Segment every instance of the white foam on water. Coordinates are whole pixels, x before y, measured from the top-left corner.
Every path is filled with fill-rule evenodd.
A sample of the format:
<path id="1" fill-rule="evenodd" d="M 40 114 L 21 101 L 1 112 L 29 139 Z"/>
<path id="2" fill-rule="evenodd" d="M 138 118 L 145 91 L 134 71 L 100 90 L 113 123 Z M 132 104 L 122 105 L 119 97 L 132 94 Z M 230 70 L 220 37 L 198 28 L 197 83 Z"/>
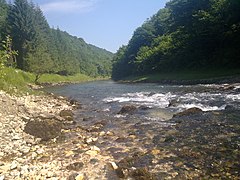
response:
<path id="1" fill-rule="evenodd" d="M 118 114 L 113 116 L 116 118 L 125 118 L 127 116 L 125 115 Z"/>
<path id="2" fill-rule="evenodd" d="M 236 100 L 240 100 L 240 94 L 232 95 L 234 94 L 227 94 L 226 97 L 228 99 L 230 99 L 234 101 Z"/>
<path id="3" fill-rule="evenodd" d="M 182 109 L 188 109 L 196 107 L 197 108 L 201 109 L 203 111 L 209 111 L 224 110 L 226 106 L 227 105 L 223 105 L 219 107 L 217 106 L 212 106 L 200 104 L 201 103 L 196 104 L 192 103 L 193 104 L 181 104 L 178 106 L 177 107 L 177 108 Z"/>
<path id="4" fill-rule="evenodd" d="M 103 109 L 104 112 L 110 112 L 110 109 L 108 108 Z"/>
<path id="5" fill-rule="evenodd" d="M 123 94 L 122 96 L 118 97 L 111 97 L 103 99 L 103 101 L 108 103 L 113 102 L 118 102 L 120 103 L 125 102 L 129 102 L 134 103 L 138 105 L 156 106 L 159 107 L 167 107 L 171 98 L 176 97 L 170 93 L 168 93 L 164 94 L 160 93 L 140 92 L 137 92 L 135 93 L 131 93 Z"/>
<path id="6" fill-rule="evenodd" d="M 192 93 L 188 93 L 179 97 L 180 99 L 193 100 L 198 101 L 202 101 L 207 100 L 205 101 L 214 100 L 217 98 L 220 98 L 224 96 L 220 93 L 198 93 L 194 92 Z"/>
<path id="7" fill-rule="evenodd" d="M 172 100 L 176 100 L 177 104 L 174 108 L 182 110 L 183 109 L 187 109 L 195 107 L 202 109 L 204 111 L 209 111 L 224 110 L 227 104 L 234 102 L 240 102 L 240 94 L 229 94 L 221 93 L 195 92 L 183 94 L 179 93 L 173 94 L 171 92 L 165 93 L 140 92 L 135 92 L 137 93 L 128 93 L 121 95 L 117 97 L 111 97 L 103 99 L 103 101 L 108 103 L 112 102 L 125 103 L 132 103 L 139 106 L 144 105 L 150 107 L 165 108 L 169 106 L 170 102 L 172 102 Z"/>
<path id="8" fill-rule="evenodd" d="M 234 87 L 234 90 L 240 89 L 240 85 L 238 85 Z"/>

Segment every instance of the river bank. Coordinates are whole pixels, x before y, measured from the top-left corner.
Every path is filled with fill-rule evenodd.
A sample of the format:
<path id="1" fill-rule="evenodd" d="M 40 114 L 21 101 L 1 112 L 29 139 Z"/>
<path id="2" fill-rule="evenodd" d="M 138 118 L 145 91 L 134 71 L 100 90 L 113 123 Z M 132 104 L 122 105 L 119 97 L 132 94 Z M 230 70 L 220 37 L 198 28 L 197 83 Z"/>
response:
<path id="1" fill-rule="evenodd" d="M 203 111 L 197 108 L 178 113 L 166 114 L 165 110 L 175 106 L 180 102 L 172 102 L 165 108 L 157 111 L 157 116 L 161 121 L 141 119 L 138 115 L 151 112 L 151 107 L 137 105 L 127 105 L 108 114 L 111 109 L 103 109 L 98 105 L 93 107 L 92 103 L 96 104 L 96 102 L 76 100 L 72 98 L 69 99 L 51 94 L 46 95 L 26 95 L 18 97 L 1 91 L 0 96 L 0 128 L 1 147 L 0 154 L 0 179 L 67 179 L 71 180 L 78 179 L 107 179 L 111 180 L 118 179 L 191 179 L 198 178 L 217 179 L 221 178 L 230 179 L 236 179 L 240 178 L 239 169 L 239 127 L 239 110 L 232 106 L 227 106 L 224 110 L 212 111 Z M 239 90 L 239 84 L 230 84 L 207 89 L 204 85 L 204 91 L 230 92 L 235 93 Z M 90 97 L 83 96 L 89 98 L 93 96 L 91 89 L 97 86 L 95 82 L 90 87 L 86 85 L 80 90 L 73 85 L 78 93 L 85 89 Z M 106 85 L 113 91 L 111 83 L 104 85 L 103 91 L 109 95 L 106 91 Z M 146 94 L 150 99 L 156 93 Z M 106 102 L 105 105 L 109 106 L 114 102 Z M 119 84 L 116 89 L 123 86 Z M 103 81 L 97 84 L 102 85 Z"/>
<path id="2" fill-rule="evenodd" d="M 161 84 L 178 85 L 186 85 L 207 84 L 226 84 L 239 83 L 240 81 L 240 70 L 238 69 L 234 69 L 232 70 L 207 70 L 189 71 L 171 72 L 167 73 L 155 74 L 149 74 L 145 75 L 128 77 L 121 80 L 119 80 L 119 82 L 128 83 L 157 83 Z"/>
<path id="3" fill-rule="evenodd" d="M 73 131 L 80 134 L 74 138 L 64 140 L 65 139 L 74 123 L 73 114 L 73 110 L 80 107 L 79 103 L 72 100 L 68 100 L 64 97 L 51 95 L 25 95 L 20 97 L 8 94 L 3 91 L 0 91 L 0 160 L 0 180 L 23 179 L 75 179 L 75 176 L 82 180 L 85 174 L 81 173 L 77 174 L 76 171 L 80 170 L 84 164 L 83 162 L 88 160 L 93 156 L 98 156 L 100 150 L 97 146 L 90 145 L 93 139 L 85 134 L 81 128 L 75 127 Z M 83 153 L 80 157 L 76 158 L 71 157 L 79 151 Z M 74 141 L 76 142 L 71 146 L 68 145 Z M 105 158 L 99 157 L 100 160 Z"/>
<path id="4" fill-rule="evenodd" d="M 71 110 L 72 108 L 70 104 L 63 98 L 59 97 L 57 98 L 53 96 L 43 96 L 27 95 L 19 97 L 7 94 L 3 91 L 0 91 L 0 115 L 1 119 L 0 124 L 1 129 L 0 130 L 1 145 L 0 152 L 0 175 L 1 179 L 24 179 L 38 177 L 40 178 L 43 173 L 47 168 L 51 169 L 56 170 L 56 166 L 52 164 L 51 166 L 46 164 L 34 164 L 33 161 L 38 157 L 45 152 L 43 144 L 40 144 L 41 139 L 33 136 L 25 132 L 26 125 L 30 122 L 35 122 L 45 118 L 50 119 L 57 117 L 59 117 L 59 113 L 62 109 L 66 109 Z M 50 130 L 39 129 L 43 134 L 47 133 L 51 134 Z"/>

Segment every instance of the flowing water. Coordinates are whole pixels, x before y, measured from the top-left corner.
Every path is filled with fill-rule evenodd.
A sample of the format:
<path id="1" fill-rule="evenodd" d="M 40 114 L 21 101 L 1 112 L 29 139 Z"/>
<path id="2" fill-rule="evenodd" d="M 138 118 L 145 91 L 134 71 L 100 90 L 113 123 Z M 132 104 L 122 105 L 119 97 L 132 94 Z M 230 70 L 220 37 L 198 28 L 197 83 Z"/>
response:
<path id="1" fill-rule="evenodd" d="M 78 84 L 56 87 L 52 87 L 47 89 L 48 92 L 69 97 L 69 98 L 78 100 L 83 105 L 93 110 L 96 109 L 100 112 L 105 112 L 105 115 L 110 116 L 116 116 L 117 112 L 125 105 L 133 105 L 139 107 L 147 107 L 152 110 L 165 110 L 169 112 L 178 112 L 189 108 L 196 107 L 202 109 L 203 111 L 224 110 L 227 105 L 232 106 L 236 108 L 240 108 L 240 87 L 236 87 L 229 91 L 223 91 L 222 89 L 223 85 L 196 85 L 188 86 L 170 85 L 148 84 L 145 83 L 141 84 L 125 84 L 115 83 L 111 81 L 98 81 L 86 83 Z M 142 114 L 142 119 L 149 118 L 149 114 Z M 154 119 L 159 117 L 150 117 Z M 89 112 L 91 116 L 91 112 Z"/>
<path id="2" fill-rule="evenodd" d="M 151 83 L 126 84 L 116 83 L 112 81 L 98 81 L 84 83 L 46 88 L 46 91 L 59 95 L 65 96 L 80 102 L 81 108 L 75 111 L 75 118 L 77 125 L 85 128 L 90 132 L 97 132 L 98 140 L 96 144 L 102 151 L 110 155 L 118 164 L 123 166 L 122 171 L 117 173 L 119 177 L 127 178 L 126 171 L 130 173 L 137 168 L 147 168 L 150 172 L 155 174 L 158 179 L 191 179 L 203 177 L 213 179 L 217 179 L 221 177 L 228 179 L 235 179 L 239 178 L 239 169 L 240 129 L 239 124 L 240 112 L 240 86 L 236 85 L 227 89 L 227 85 L 191 85 L 187 86 L 171 85 L 149 84 Z M 181 112 L 192 107 L 196 107 L 202 110 L 201 114 L 191 115 L 188 117 L 173 117 L 174 114 Z M 126 106 L 133 107 L 129 112 L 121 113 L 121 109 Z M 105 179 L 114 179 L 112 175 Z M 104 133 L 110 135 L 104 137 Z M 136 171 L 131 173 L 136 175 Z"/>

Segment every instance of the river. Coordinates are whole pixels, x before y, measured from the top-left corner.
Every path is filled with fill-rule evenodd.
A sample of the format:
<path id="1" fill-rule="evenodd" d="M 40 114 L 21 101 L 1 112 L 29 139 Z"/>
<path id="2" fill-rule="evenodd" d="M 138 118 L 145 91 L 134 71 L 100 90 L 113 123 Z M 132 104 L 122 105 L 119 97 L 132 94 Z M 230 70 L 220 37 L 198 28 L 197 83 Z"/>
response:
<path id="1" fill-rule="evenodd" d="M 90 109 L 96 109 L 99 111 L 104 112 L 108 116 L 113 116 L 125 105 L 133 105 L 139 107 L 147 107 L 152 110 L 163 110 L 175 113 L 189 108 L 196 107 L 202 109 L 203 111 L 224 110 L 227 105 L 232 106 L 236 108 L 240 108 L 240 93 L 239 91 L 240 87 L 238 86 L 228 91 L 223 91 L 223 85 L 194 85 L 190 86 L 168 85 L 163 85 L 146 83 L 132 84 L 126 84 L 116 83 L 112 81 L 97 81 L 93 82 L 90 82 L 79 84 L 51 87 L 46 90 L 55 94 L 70 97 L 68 98 L 78 100 L 82 105 L 86 106 Z M 145 114 L 141 118 L 146 118 L 149 116 Z M 151 117 L 156 119 L 161 117 Z"/>
<path id="2" fill-rule="evenodd" d="M 147 168 L 145 175 L 150 179 L 153 177 L 150 172 L 159 179 L 172 178 L 178 179 L 187 178 L 191 179 L 200 177 L 218 179 L 219 177 L 224 178 L 236 179 L 239 178 L 239 160 L 240 134 L 239 120 L 240 116 L 239 112 L 240 108 L 240 88 L 239 84 L 228 88 L 228 85 L 219 85 L 215 84 L 207 85 L 165 85 L 145 83 L 129 84 L 116 83 L 112 81 L 97 81 L 91 82 L 46 88 L 45 90 L 49 92 L 76 100 L 81 103 L 81 108 L 75 111 L 75 118 L 77 125 L 86 128 L 90 132 L 100 131 L 108 134 L 113 137 L 99 138 L 96 144 L 103 151 L 111 155 L 121 168 L 116 173 L 118 177 L 126 178 L 143 172 L 136 171 L 134 168 Z M 200 108 L 202 112 L 185 116 L 173 117 L 173 115 L 193 107 Z M 127 111 L 122 111 L 124 107 L 128 107 Z M 112 175 L 107 179 L 114 179 Z"/>

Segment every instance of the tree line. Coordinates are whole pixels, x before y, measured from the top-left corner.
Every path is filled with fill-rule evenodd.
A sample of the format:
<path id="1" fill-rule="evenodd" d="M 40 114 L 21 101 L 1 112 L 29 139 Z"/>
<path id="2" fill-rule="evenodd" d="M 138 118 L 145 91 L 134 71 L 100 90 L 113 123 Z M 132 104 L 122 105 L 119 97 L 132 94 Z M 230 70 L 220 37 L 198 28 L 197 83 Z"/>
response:
<path id="1" fill-rule="evenodd" d="M 112 76 L 116 80 L 129 76 L 144 74 L 167 72 L 172 72 L 182 70 L 192 70 L 211 69 L 240 68 L 240 0 L 171 0 L 161 9 L 140 27 L 136 29 L 128 44 L 119 48 L 114 58 Z"/>
<path id="2" fill-rule="evenodd" d="M 39 6 L 36 5 L 30 1 L 26 0 L 16 0 L 12 3 L 7 3 L 6 0 L 0 0 L 0 42 L 5 41 L 6 37 L 10 36 L 12 40 L 12 49 L 17 50 L 16 62 L 10 65 L 23 70 L 38 74 L 47 73 L 54 73 L 62 75 L 72 75 L 78 73 L 80 73 L 95 77 L 100 76 L 110 76 L 112 65 L 112 58 L 113 54 L 110 52 L 87 43 L 81 38 L 69 35 L 68 33 L 60 30 L 59 28 L 55 29 L 50 27 Z"/>

